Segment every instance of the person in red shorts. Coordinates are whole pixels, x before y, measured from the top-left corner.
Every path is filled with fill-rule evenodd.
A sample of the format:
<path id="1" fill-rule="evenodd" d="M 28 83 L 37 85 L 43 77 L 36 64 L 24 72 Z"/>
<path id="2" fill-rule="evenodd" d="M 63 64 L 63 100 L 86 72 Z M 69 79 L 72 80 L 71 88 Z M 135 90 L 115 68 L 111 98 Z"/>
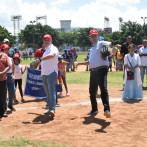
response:
<path id="1" fill-rule="evenodd" d="M 35 59 L 39 58 L 43 58 L 42 57 L 45 51 L 45 46 L 46 45 L 42 44 L 42 48 L 37 50 L 35 53 Z M 39 65 L 38 69 L 41 70 L 41 65 Z"/>
<path id="2" fill-rule="evenodd" d="M 0 53 L 0 120 L 2 117 L 6 117 L 8 115 L 4 114 L 6 110 L 5 109 L 6 102 L 7 86 L 7 73 L 10 69 L 11 68 L 11 64 L 7 55 L 1 52 Z M 3 44 L 1 47 L 1 50 L 7 49 L 11 48 L 6 44 Z"/>

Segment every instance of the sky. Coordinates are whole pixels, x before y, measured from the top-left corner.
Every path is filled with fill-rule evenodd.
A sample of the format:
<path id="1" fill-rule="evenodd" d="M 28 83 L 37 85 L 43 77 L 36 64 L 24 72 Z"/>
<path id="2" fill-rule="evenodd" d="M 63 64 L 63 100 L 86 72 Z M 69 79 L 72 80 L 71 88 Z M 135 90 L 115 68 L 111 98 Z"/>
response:
<path id="1" fill-rule="evenodd" d="M 12 34 L 13 32 L 13 23 L 11 20 L 11 16 L 16 15 L 22 15 L 22 20 L 20 20 L 20 29 L 22 29 L 33 20 L 36 20 L 36 16 L 42 16 L 46 15 L 47 17 L 47 24 L 52 27 L 55 28 L 60 28 L 60 20 L 70 20 L 71 18 L 71 27 L 78 27 L 83 28 L 85 27 L 104 28 L 104 17 L 109 17 L 110 23 L 110 27 L 112 27 L 112 31 L 118 31 L 119 29 L 119 22 L 117 18 L 122 17 L 124 22 L 128 21 L 129 20 L 143 24 L 143 19 L 141 19 L 141 15 L 143 17 L 147 16 L 147 0 L 0 0 L 0 24 L 1 26 L 7 28 Z M 41 20 L 38 22 L 40 22 L 44 25 L 45 24 L 45 20 Z M 17 24 L 16 22 L 16 26 L 17 28 Z M 147 24 L 147 19 L 146 22 Z"/>

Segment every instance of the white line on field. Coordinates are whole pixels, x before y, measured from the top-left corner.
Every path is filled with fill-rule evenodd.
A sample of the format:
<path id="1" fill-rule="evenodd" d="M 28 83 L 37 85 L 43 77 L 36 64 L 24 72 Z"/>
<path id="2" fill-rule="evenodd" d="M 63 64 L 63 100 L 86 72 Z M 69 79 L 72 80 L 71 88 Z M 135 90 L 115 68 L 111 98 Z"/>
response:
<path id="1" fill-rule="evenodd" d="M 78 103 L 70 104 L 60 105 L 60 107 L 64 107 L 75 106 L 84 105 L 88 105 L 92 102 L 81 102 L 83 103 Z M 20 110 L 31 109 L 46 109 L 46 107 L 24 107 L 22 108 L 16 108 L 16 110 Z M 109 99 L 109 102 L 119 102 L 123 101 L 122 98 L 117 98 L 113 99 Z M 97 102 L 99 103 L 103 101 L 99 100 Z M 147 98 L 147 97 L 143 97 L 146 98 Z M 133 103 L 133 100 L 132 101 Z"/>

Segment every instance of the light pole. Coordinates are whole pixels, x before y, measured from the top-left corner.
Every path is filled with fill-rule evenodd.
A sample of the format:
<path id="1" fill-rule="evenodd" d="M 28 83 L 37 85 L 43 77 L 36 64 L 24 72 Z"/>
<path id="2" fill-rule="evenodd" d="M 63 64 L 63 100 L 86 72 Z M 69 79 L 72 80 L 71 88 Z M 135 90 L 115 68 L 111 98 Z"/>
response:
<path id="1" fill-rule="evenodd" d="M 33 20 L 35 21 L 30 21 L 31 25 L 32 23 L 33 29 L 33 51 L 34 49 L 34 23 L 37 21 Z"/>
<path id="2" fill-rule="evenodd" d="M 144 31 L 144 38 L 145 36 L 145 20 L 147 17 L 141 17 L 141 19 L 143 19 Z"/>

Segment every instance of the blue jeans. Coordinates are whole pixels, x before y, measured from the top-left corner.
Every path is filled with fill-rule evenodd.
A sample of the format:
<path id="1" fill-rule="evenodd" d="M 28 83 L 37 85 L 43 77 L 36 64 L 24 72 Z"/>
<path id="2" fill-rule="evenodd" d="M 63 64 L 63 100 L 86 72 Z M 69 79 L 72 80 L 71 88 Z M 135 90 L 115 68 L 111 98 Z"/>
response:
<path id="1" fill-rule="evenodd" d="M 147 74 L 147 66 L 140 66 L 140 70 L 142 83 L 143 85 L 144 79 L 145 69 L 146 71 L 146 76 Z"/>
<path id="2" fill-rule="evenodd" d="M 56 97 L 56 93 L 55 86 L 57 79 L 57 74 L 54 70 L 54 72 L 48 75 L 43 75 L 42 78 L 45 92 L 47 96 L 47 100 L 49 108 L 49 111 L 54 111 L 55 112 Z"/>
<path id="3" fill-rule="evenodd" d="M 12 82 L 12 77 L 13 77 L 12 73 L 7 73 L 7 88 L 9 101 L 8 106 L 12 107 L 13 105 L 13 101 L 15 97 L 15 84 L 16 83 Z M 7 98 L 6 100 L 6 111 L 7 109 Z"/>

